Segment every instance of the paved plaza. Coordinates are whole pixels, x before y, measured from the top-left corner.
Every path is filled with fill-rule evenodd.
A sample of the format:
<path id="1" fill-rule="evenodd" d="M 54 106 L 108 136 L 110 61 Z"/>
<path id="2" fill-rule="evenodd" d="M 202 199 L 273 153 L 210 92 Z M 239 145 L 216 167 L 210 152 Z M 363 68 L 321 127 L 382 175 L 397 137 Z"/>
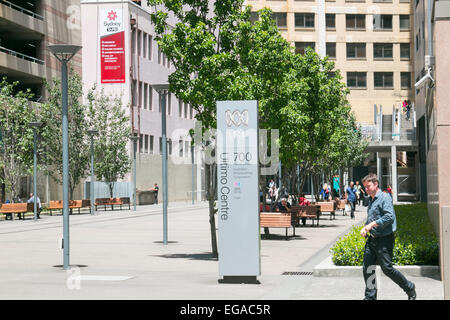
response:
<path id="1" fill-rule="evenodd" d="M 261 240 L 261 274 L 258 278 L 262 284 L 218 284 L 218 261 L 211 257 L 210 231 L 207 202 L 193 204 L 189 203 L 170 203 L 168 211 L 169 244 L 163 245 L 162 205 L 137 206 L 137 211 L 130 210 L 98 211 L 94 217 L 87 213 L 70 215 L 70 262 L 74 267 L 68 271 L 62 270 L 63 252 L 60 248 L 63 229 L 61 215 L 41 215 L 42 219 L 35 222 L 30 217 L 26 220 L 0 221 L 0 275 L 0 299 L 102 299 L 232 300 L 362 300 L 364 293 L 364 284 L 361 271 L 361 277 L 315 277 L 311 274 L 315 266 L 328 257 L 330 246 L 353 225 L 365 221 L 366 209 L 358 206 L 355 220 L 338 212 L 335 220 L 329 220 L 328 216 L 322 216 L 319 227 L 312 227 L 309 219 L 306 227 L 297 227 L 295 238 L 284 239 L 285 229 L 270 228 L 271 237 Z M 411 277 L 416 286 L 418 299 L 443 300 L 443 283 L 434 277 Z M 382 277 L 379 281 L 379 299 L 406 300 L 406 295 L 389 279 Z M 286 271 L 291 275 L 283 275 Z"/>

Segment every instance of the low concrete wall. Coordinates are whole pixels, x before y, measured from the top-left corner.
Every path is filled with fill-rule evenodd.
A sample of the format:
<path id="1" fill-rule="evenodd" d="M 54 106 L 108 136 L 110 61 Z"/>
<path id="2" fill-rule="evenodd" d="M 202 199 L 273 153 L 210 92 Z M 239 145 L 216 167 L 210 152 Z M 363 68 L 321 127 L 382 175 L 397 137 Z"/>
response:
<path id="1" fill-rule="evenodd" d="M 362 266 L 335 266 L 332 261 L 331 256 L 329 256 L 315 267 L 313 271 L 315 277 L 363 277 Z M 421 277 L 427 277 L 440 278 L 440 271 L 439 266 L 433 266 L 425 265 L 421 266 L 414 265 L 410 266 L 393 266 L 398 270 L 406 276 Z M 381 270 L 380 266 L 377 266 L 376 274 L 380 274 L 383 276 L 385 276 Z"/>

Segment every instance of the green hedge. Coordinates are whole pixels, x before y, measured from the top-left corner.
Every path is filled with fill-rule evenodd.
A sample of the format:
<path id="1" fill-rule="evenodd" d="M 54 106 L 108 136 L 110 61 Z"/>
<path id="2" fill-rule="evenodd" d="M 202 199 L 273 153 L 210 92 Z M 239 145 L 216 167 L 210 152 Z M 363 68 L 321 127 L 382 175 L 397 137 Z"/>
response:
<path id="1" fill-rule="evenodd" d="M 397 227 L 395 245 L 393 255 L 393 263 L 397 265 L 438 265 L 439 261 L 439 243 L 427 214 L 427 207 L 425 203 L 410 205 L 398 205 L 394 206 L 397 220 Z M 332 259 L 333 263 L 338 266 L 358 266 L 362 265 L 365 239 L 360 236 L 360 231 L 364 224 L 354 226 L 348 234 L 340 238 L 331 249 Z"/>

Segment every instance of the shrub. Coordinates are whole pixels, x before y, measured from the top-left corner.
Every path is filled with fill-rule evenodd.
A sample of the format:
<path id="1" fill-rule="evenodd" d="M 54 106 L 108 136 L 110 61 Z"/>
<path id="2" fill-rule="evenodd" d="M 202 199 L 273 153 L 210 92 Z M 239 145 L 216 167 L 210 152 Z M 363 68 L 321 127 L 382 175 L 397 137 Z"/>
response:
<path id="1" fill-rule="evenodd" d="M 397 227 L 395 245 L 393 255 L 393 263 L 397 265 L 438 265 L 439 261 L 439 243 L 427 214 L 427 207 L 425 203 L 410 205 L 398 205 L 394 206 L 397 222 Z M 360 231 L 364 224 L 360 224 L 352 227 L 349 233 L 339 239 L 330 250 L 333 263 L 338 266 L 358 266 L 362 265 L 365 239 L 360 236 Z"/>

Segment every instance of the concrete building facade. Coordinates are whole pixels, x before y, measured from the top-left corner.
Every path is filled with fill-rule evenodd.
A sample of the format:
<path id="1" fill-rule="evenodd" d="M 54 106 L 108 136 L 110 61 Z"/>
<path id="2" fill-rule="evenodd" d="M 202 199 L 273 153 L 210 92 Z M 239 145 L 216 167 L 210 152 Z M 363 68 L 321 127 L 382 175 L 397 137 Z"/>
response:
<path id="1" fill-rule="evenodd" d="M 362 167 L 352 169 L 348 176 L 349 180 L 359 180 L 370 171 L 379 175 L 383 191 L 391 184 L 393 190 L 394 200 L 419 200 L 418 194 L 420 177 L 417 168 L 417 146 L 414 121 L 408 121 L 402 111 L 402 102 L 413 98 L 414 61 L 413 38 L 414 22 L 412 12 L 412 2 L 407 0 L 249 0 L 245 3 L 252 6 L 253 19 L 257 19 L 256 11 L 266 7 L 271 8 L 281 34 L 294 46 L 297 53 L 303 53 L 306 47 L 311 47 L 321 56 L 333 61 L 350 91 L 348 99 L 357 120 L 361 124 L 364 133 L 370 140 L 369 151 L 372 155 Z"/>
<path id="2" fill-rule="evenodd" d="M 137 190 L 150 190 L 156 182 L 161 187 L 162 183 L 162 164 L 161 160 L 162 148 L 161 98 L 152 85 L 168 83 L 168 75 L 174 70 L 167 58 L 159 49 L 155 37 L 154 27 L 149 17 L 152 10 L 145 1 L 95 1 L 87 0 L 81 2 L 83 61 L 83 85 L 85 93 L 95 84 L 108 94 L 122 96 L 123 104 L 130 118 L 132 131 L 139 135 L 137 151 Z M 168 190 L 169 201 L 191 200 L 194 192 L 196 200 L 201 198 L 201 165 L 192 165 L 191 139 L 188 133 L 195 124 L 195 112 L 190 105 L 179 100 L 171 92 L 166 98 L 167 140 L 169 173 Z M 123 43 L 106 40 L 108 36 L 109 29 L 113 37 L 123 32 Z M 108 46 L 116 46 L 117 57 L 112 59 Z M 111 76 L 108 72 L 112 67 L 119 71 L 119 77 Z M 113 29 L 116 22 L 122 24 L 119 30 Z M 129 150 L 133 150 L 130 141 Z M 160 188 L 159 198 L 163 192 Z M 125 179 L 130 181 L 131 175 Z"/>
<path id="3" fill-rule="evenodd" d="M 440 240 L 440 255 L 441 277 L 444 282 L 445 299 L 450 299 L 450 201 L 447 196 L 447 191 L 450 187 L 450 178 L 448 160 L 450 156 L 450 108 L 448 104 L 450 97 L 450 80 L 448 73 L 450 66 L 450 59 L 448 53 L 450 49 L 450 36 L 448 32 L 450 25 L 450 1 L 416 0 L 414 10 L 416 25 L 415 32 L 415 47 L 418 57 L 415 62 L 415 69 L 421 75 L 416 77 L 416 88 L 415 103 L 418 115 L 417 125 L 421 134 L 420 145 L 422 170 L 426 172 L 427 177 L 426 188 L 429 217 Z"/>
<path id="4" fill-rule="evenodd" d="M 66 43 L 81 45 L 80 0 L 69 0 L 65 1 L 53 0 L 31 0 L 27 1 L 13 0 L 0 0 L 0 77 L 6 76 L 9 81 L 19 81 L 18 88 L 22 90 L 30 89 L 36 102 L 43 102 L 46 98 L 44 81 L 50 81 L 54 78 L 61 78 L 61 65 L 48 49 L 48 45 Z M 38 174 L 38 195 L 43 202 L 62 198 L 62 192 L 61 187 L 49 177 Z M 19 196 L 23 201 L 27 198 L 32 186 L 32 177 L 23 177 Z M 81 74 L 81 62 L 82 50 L 72 58 L 70 65 L 76 73 Z M 77 198 L 82 196 L 83 188 L 76 188 L 75 193 Z"/>

